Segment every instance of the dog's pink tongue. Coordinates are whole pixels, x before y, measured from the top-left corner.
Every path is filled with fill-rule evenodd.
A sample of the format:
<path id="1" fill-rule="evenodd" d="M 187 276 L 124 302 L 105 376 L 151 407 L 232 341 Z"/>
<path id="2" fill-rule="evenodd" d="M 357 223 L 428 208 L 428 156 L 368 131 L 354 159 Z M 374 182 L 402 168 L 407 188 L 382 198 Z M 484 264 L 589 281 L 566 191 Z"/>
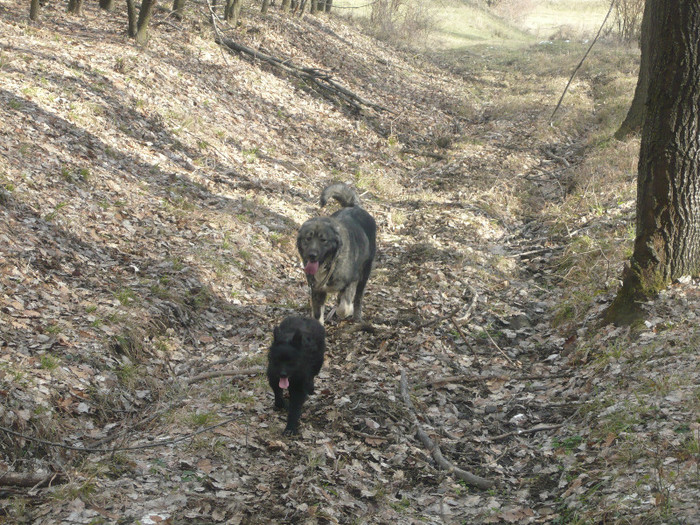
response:
<path id="1" fill-rule="evenodd" d="M 309 261 L 305 267 L 305 272 L 310 275 L 315 275 L 317 272 L 319 268 L 319 262 L 317 261 L 313 262 Z"/>
<path id="2" fill-rule="evenodd" d="M 289 387 L 289 379 L 285 377 L 284 378 L 280 378 L 279 383 L 279 387 L 282 389 L 288 389 Z"/>

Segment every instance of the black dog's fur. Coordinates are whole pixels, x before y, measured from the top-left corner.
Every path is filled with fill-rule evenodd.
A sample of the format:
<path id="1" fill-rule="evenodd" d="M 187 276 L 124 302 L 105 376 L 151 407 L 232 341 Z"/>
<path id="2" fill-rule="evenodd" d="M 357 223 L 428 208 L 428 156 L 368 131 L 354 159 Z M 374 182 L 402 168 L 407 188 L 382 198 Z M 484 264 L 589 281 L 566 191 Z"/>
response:
<path id="1" fill-rule="evenodd" d="M 288 435 L 298 433 L 299 421 L 301 414 L 302 406 L 308 395 L 314 393 L 314 378 L 319 372 L 323 364 L 325 348 L 325 329 L 319 322 L 313 319 L 301 317 L 287 317 L 274 331 L 274 339 L 269 351 L 267 374 L 269 383 L 274 393 L 275 399 L 275 407 L 282 410 L 285 406 L 283 395 L 283 390 L 280 386 L 281 379 L 286 378 L 288 382 L 289 394 L 289 408 L 287 424 L 283 434 Z"/>
<path id="2" fill-rule="evenodd" d="M 297 247 L 303 262 L 311 292 L 312 314 L 322 325 L 324 321 L 324 305 L 328 292 L 338 292 L 338 305 L 337 312 L 341 318 L 352 315 L 355 321 L 362 321 L 362 299 L 365 287 L 371 272 L 373 262 L 376 252 L 376 223 L 370 214 L 359 206 L 359 199 L 354 190 L 342 183 L 337 183 L 324 188 L 321 197 L 321 206 L 324 206 L 332 197 L 344 207 L 328 217 L 312 218 L 305 222 L 299 230 L 297 238 Z"/>

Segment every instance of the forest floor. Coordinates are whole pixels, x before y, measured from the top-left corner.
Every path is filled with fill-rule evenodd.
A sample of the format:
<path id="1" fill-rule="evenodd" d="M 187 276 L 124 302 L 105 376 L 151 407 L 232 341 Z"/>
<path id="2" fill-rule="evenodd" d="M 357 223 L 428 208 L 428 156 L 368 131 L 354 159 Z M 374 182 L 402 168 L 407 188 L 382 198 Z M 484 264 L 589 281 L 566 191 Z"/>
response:
<path id="1" fill-rule="evenodd" d="M 534 44 L 523 53 L 492 48 L 420 53 L 377 42 L 340 18 L 245 14 L 236 31 L 220 26 L 235 41 L 303 67 L 328 71 L 339 84 L 386 109 L 349 107 L 345 100 L 315 90 L 302 80 L 222 48 L 196 5 L 181 24 L 158 11 L 148 47 L 138 49 L 125 37 L 126 13 L 107 14 L 88 4 L 82 17 L 66 15 L 62 5 L 45 5 L 39 22 L 29 23 L 24 2 L 0 0 L 0 504 L 0 523 L 72 524 L 343 523 L 697 523 L 700 518 L 700 367 L 698 363 L 700 282 L 687 278 L 647 305 L 646 320 L 634 329 L 599 325 L 599 315 L 612 298 L 633 237 L 636 139 L 617 143 L 600 131 L 613 91 L 631 94 L 634 84 L 634 52 L 614 49 L 583 69 L 553 126 L 549 116 L 583 47 L 562 40 Z M 296 230 L 308 217 L 331 212 L 317 208 L 320 190 L 335 179 L 352 184 L 379 225 L 378 254 L 365 297 L 364 322 L 328 321 L 326 362 L 303 412 L 299 437 L 283 437 L 284 415 L 274 411 L 272 394 L 261 371 L 274 326 L 288 315 L 309 313 L 308 292 L 295 248 Z M 449 462 L 494 484 L 479 490 L 441 468 L 416 435 L 415 417 Z M 413 407 L 406 406 L 399 386 L 404 373 Z M 204 372 L 247 373 L 202 379 Z"/>

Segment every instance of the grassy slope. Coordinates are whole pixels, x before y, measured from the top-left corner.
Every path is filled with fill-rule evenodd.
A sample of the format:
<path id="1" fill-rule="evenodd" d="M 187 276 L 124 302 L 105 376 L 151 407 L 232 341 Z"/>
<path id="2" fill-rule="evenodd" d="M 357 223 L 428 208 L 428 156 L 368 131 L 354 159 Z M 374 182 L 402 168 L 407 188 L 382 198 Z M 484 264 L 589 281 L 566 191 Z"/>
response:
<path id="1" fill-rule="evenodd" d="M 1 298 L 3 426 L 50 439 L 94 443 L 123 429 L 135 443 L 156 435 L 178 436 L 232 414 L 238 418 L 213 438 L 192 439 L 188 448 L 65 463 L 57 449 L 5 436 L 2 450 L 6 468 L 24 472 L 62 463 L 74 478 L 33 503 L 20 491 L 2 507 L 12 521 L 69 515 L 140 518 L 152 512 L 206 516 L 207 505 L 228 518 L 284 520 L 284 516 L 345 523 L 358 516 L 373 522 L 444 521 L 445 508 L 457 519 L 529 519 L 566 521 L 629 518 L 642 513 L 651 523 L 689 514 L 697 486 L 697 352 L 692 286 L 673 289 L 650 310 L 651 328 L 635 333 L 594 327 L 594 317 L 612 292 L 631 241 L 636 141 L 610 142 L 634 86 L 634 53 L 602 45 L 580 72 L 552 128 L 547 117 L 584 45 L 564 42 L 529 47 L 536 39 L 469 7 L 465 19 L 482 21 L 467 32 L 448 27 L 444 48 L 429 57 L 450 72 L 380 45 L 338 22 L 299 21 L 247 13 L 236 38 L 306 65 L 332 69 L 345 86 L 396 111 L 359 118 L 307 91 L 300 83 L 220 52 L 205 26 L 182 32 L 160 25 L 147 49 L 136 49 L 122 36 L 124 15 L 107 17 L 89 7 L 85 19 L 74 19 L 49 7 L 41 24 L 28 24 L 18 3 L 2 2 L 0 66 Z M 306 292 L 295 263 L 294 230 L 315 211 L 319 186 L 336 178 L 357 184 L 380 225 L 381 254 L 366 303 L 374 328 L 356 334 L 331 326 L 332 356 L 320 380 L 336 391 L 322 394 L 326 407 L 311 404 L 303 421 L 310 430 L 298 447 L 278 441 L 279 421 L 271 416 L 264 381 L 204 383 L 185 388 L 171 381 L 216 366 L 244 367 L 263 363 L 270 326 L 287 314 L 306 309 Z M 467 392 L 421 390 L 425 407 L 453 407 L 429 413 L 448 432 L 440 438 L 452 458 L 511 480 L 492 494 L 466 494 L 457 482 L 425 475 L 432 468 L 411 442 L 401 407 L 393 402 L 397 366 L 407 366 L 418 378 L 472 372 L 475 361 L 448 329 L 417 335 L 410 327 L 463 306 L 467 286 L 475 286 L 482 299 L 469 329 L 489 328 L 502 347 L 539 373 L 555 371 L 544 359 L 557 352 L 577 367 L 578 381 L 548 385 L 556 396 L 591 400 L 553 437 L 535 435 L 527 450 L 516 441 L 496 447 L 458 438 L 499 434 L 511 427 L 482 411 L 478 402 L 507 407 L 513 402 L 497 384 Z M 496 327 L 525 313 L 537 327 L 513 342 Z M 516 374 L 487 344 L 478 346 L 487 373 Z M 543 2 L 525 21 L 541 20 L 561 3 Z M 154 507 L 139 498 L 126 506 L 131 479 L 137 494 L 153 494 Z M 446 161 L 399 153 L 403 148 L 441 153 Z M 156 426 L 140 419 L 158 409 L 169 409 Z M 543 248 L 544 257 L 521 260 L 511 254 Z M 526 392 L 529 384 L 515 381 L 507 392 Z M 452 415 L 456 409 L 479 415 L 467 421 Z M 692 301 L 679 316 L 674 307 L 679 301 Z M 551 399 L 537 397 L 546 415 Z"/>

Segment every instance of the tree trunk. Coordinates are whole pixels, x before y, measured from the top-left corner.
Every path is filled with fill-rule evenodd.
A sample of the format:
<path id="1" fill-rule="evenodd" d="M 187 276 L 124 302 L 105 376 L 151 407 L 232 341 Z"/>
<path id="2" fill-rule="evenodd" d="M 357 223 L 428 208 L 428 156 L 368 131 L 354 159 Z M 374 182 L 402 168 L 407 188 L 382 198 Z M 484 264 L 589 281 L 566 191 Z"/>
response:
<path id="1" fill-rule="evenodd" d="M 290 12 L 291 0 L 282 0 L 281 7 L 282 12 L 285 13 Z"/>
<path id="2" fill-rule="evenodd" d="M 39 0 L 31 0 L 30 9 L 30 19 L 35 21 L 38 19 L 39 13 L 40 3 L 39 5 Z"/>
<path id="3" fill-rule="evenodd" d="M 240 16 L 240 12 L 242 4 L 241 0 L 227 0 L 227 3 L 224 15 L 225 20 L 229 21 L 229 23 L 235 27 L 237 24 Z"/>
<path id="4" fill-rule="evenodd" d="M 138 44 L 145 45 L 149 38 L 148 29 L 153 10 L 157 0 L 142 0 L 142 2 L 138 17 L 136 34 L 135 39 Z"/>
<path id="5" fill-rule="evenodd" d="M 266 14 L 268 10 L 270 1 L 268 0 L 263 0 L 261 11 L 262 14 Z"/>
<path id="6" fill-rule="evenodd" d="M 184 15 L 184 7 L 187 0 L 174 0 L 172 9 L 173 11 L 173 16 L 178 20 L 182 20 Z"/>
<path id="7" fill-rule="evenodd" d="M 650 44 L 649 39 L 651 20 L 650 9 L 650 2 L 646 2 L 641 25 L 640 43 L 641 51 L 639 73 L 638 80 L 632 102 L 625 119 L 614 135 L 616 139 L 621 140 L 630 134 L 641 130 L 644 121 L 648 92 L 650 60 Z"/>
<path id="8" fill-rule="evenodd" d="M 651 54 L 648 102 L 642 133 L 638 174 L 636 236 L 633 255 L 623 275 L 623 285 L 613 303 L 606 312 L 606 320 L 625 323 L 633 322 L 640 315 L 639 302 L 652 298 L 674 279 L 686 275 L 697 275 L 700 271 L 700 40 L 700 2 L 677 2 L 673 0 L 646 0 L 652 21 L 649 38 Z"/>
<path id="9" fill-rule="evenodd" d="M 313 15 L 314 14 L 316 14 L 317 10 L 317 0 L 309 0 L 309 13 Z"/>
<path id="10" fill-rule="evenodd" d="M 325 0 L 325 12 L 327 13 L 331 13 L 332 4 L 332 0 Z"/>
<path id="11" fill-rule="evenodd" d="M 128 25 L 128 36 L 135 39 L 137 31 L 137 14 L 135 5 L 133 0 L 126 0 L 127 5 Z"/>
<path id="12" fill-rule="evenodd" d="M 99 5 L 101 9 L 108 11 L 112 11 L 114 8 L 114 0 L 99 0 Z"/>
<path id="13" fill-rule="evenodd" d="M 82 0 L 69 0 L 68 7 L 68 12 L 72 14 L 80 16 L 81 14 L 82 16 Z"/>

